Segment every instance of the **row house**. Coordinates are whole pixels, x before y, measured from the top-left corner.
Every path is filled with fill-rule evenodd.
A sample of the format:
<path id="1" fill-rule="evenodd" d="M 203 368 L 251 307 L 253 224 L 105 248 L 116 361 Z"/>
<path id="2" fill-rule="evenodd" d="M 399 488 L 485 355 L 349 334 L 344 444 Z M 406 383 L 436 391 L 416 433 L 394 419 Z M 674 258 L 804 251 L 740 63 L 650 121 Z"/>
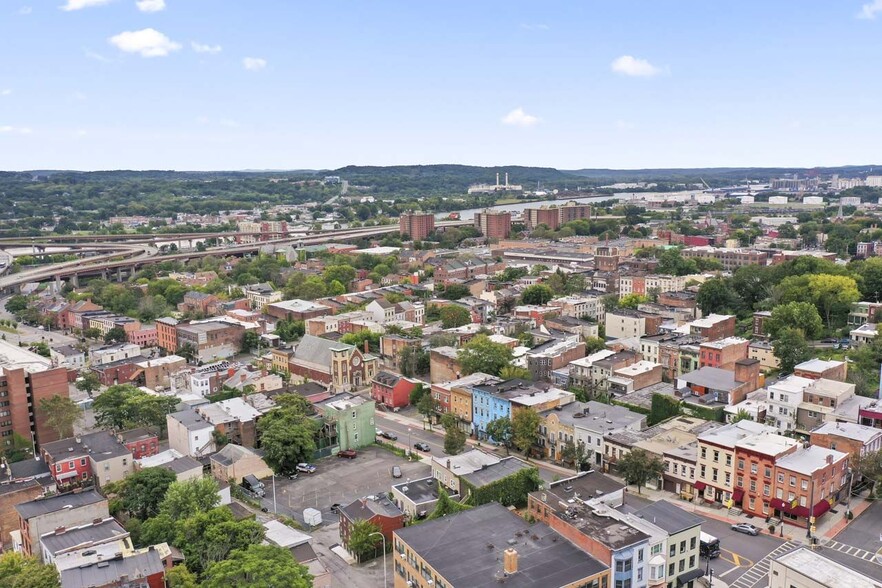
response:
<path id="1" fill-rule="evenodd" d="M 532 379 L 536 380 L 549 381 L 553 371 L 563 368 L 573 361 L 585 357 L 586 344 L 580 340 L 575 338 L 560 340 L 552 340 L 531 349 L 526 354 L 526 363 Z"/>
<path id="2" fill-rule="evenodd" d="M 658 315 L 662 317 L 664 323 L 672 323 L 675 325 L 680 326 L 694 320 L 695 316 L 691 310 L 668 306 L 651 302 L 645 302 L 638 304 L 637 309 L 639 311 Z"/>
<path id="3" fill-rule="evenodd" d="M 852 462 L 872 453 L 882 450 L 882 430 L 864 425 L 852 423 L 834 422 L 828 422 L 811 431 L 811 445 L 844 452 L 850 455 Z"/>
<path id="4" fill-rule="evenodd" d="M 572 316 L 567 316 L 561 315 L 554 317 L 547 317 L 544 322 L 544 327 L 577 336 L 584 339 L 592 337 L 598 337 L 599 333 L 599 327 L 597 322 L 589 319 L 579 318 Z"/>
<path id="5" fill-rule="evenodd" d="M 704 402 L 719 403 L 726 405 L 736 405 L 745 400 L 748 393 L 755 391 L 760 387 L 760 365 L 757 360 L 743 359 L 736 362 L 733 371 L 711 367 L 706 367 L 678 376 L 676 383 L 677 394 L 682 397 L 694 396 L 702 398 Z"/>
<path id="6" fill-rule="evenodd" d="M 794 375 L 797 376 L 814 380 L 823 379 L 833 380 L 845 383 L 847 375 L 847 362 L 843 361 L 813 359 L 794 365 Z"/>
<path id="7" fill-rule="evenodd" d="M 748 346 L 748 358 L 758 360 L 763 370 L 774 370 L 780 368 L 780 359 L 774 353 L 774 348 L 772 343 L 766 340 L 752 340 Z"/>
<path id="8" fill-rule="evenodd" d="M 855 395 L 855 384 L 821 378 L 816 380 L 794 375 L 792 375 L 769 386 L 767 397 L 768 408 L 766 422 L 782 432 L 793 430 L 810 431 L 823 422 L 837 407 Z"/>
<path id="9" fill-rule="evenodd" d="M 63 329 L 82 329 L 83 322 L 82 318 L 84 314 L 92 312 L 102 311 L 103 307 L 94 303 L 90 300 L 83 300 L 69 304 L 66 308 L 59 311 L 57 318 L 57 327 Z"/>
<path id="10" fill-rule="evenodd" d="M 140 347 L 134 344 L 127 343 L 111 345 L 102 347 L 91 351 L 91 366 L 97 366 L 127 360 L 138 360 L 143 359 Z"/>
<path id="11" fill-rule="evenodd" d="M 471 434 L 472 430 L 473 405 L 472 386 L 499 384 L 503 380 L 480 371 L 458 379 L 432 384 L 431 392 L 440 410 L 448 412 L 456 416 L 459 425 L 463 431 Z"/>
<path id="12" fill-rule="evenodd" d="M 505 269 L 505 264 L 501 262 L 491 261 L 483 261 L 476 258 L 465 260 L 455 260 L 449 261 L 435 268 L 434 273 L 434 278 L 437 282 L 445 284 L 452 280 L 467 280 L 479 275 L 493 275 Z"/>
<path id="13" fill-rule="evenodd" d="M 697 305 L 697 293 L 692 291 L 681 290 L 675 291 L 664 291 L 659 293 L 657 300 L 658 303 L 666 306 L 690 311 L 695 319 L 700 318 L 701 312 Z"/>
<path id="14" fill-rule="evenodd" d="M 459 379 L 462 377 L 462 368 L 459 361 L 459 350 L 454 347 L 448 346 L 442 346 L 429 349 L 430 363 L 430 381 L 433 383 Z"/>
<path id="15" fill-rule="evenodd" d="M 500 418 L 512 418 L 517 410 L 529 408 L 538 412 L 570 403 L 575 399 L 573 394 L 553 387 L 546 383 L 517 379 L 513 379 L 495 383 L 488 383 L 471 386 L 473 411 L 472 418 L 472 432 L 478 439 L 488 439 L 486 428 L 489 423 Z"/>
<path id="16" fill-rule="evenodd" d="M 168 353 L 177 353 L 178 347 L 177 327 L 179 323 L 177 319 L 170 317 L 163 317 L 156 319 L 155 323 L 157 334 L 157 345 L 162 349 Z"/>
<path id="17" fill-rule="evenodd" d="M 687 247 L 681 251 L 682 256 L 686 258 L 694 258 L 715 259 L 721 262 L 724 271 L 729 272 L 733 272 L 740 267 L 754 265 L 766 266 L 769 261 L 769 256 L 767 252 L 749 249 L 731 248 L 722 248 L 707 246 Z"/>
<path id="18" fill-rule="evenodd" d="M 40 541 L 43 536 L 62 528 L 72 528 L 91 523 L 96 520 L 104 520 L 109 517 L 108 500 L 93 489 L 78 493 L 63 493 L 36 499 L 16 505 L 15 509 L 19 517 L 20 551 L 27 556 L 32 556 L 42 560 L 43 554 Z"/>
<path id="19" fill-rule="evenodd" d="M 674 381 L 679 375 L 693 371 L 698 368 L 698 358 L 699 350 L 698 346 L 705 339 L 698 335 L 684 335 L 673 333 L 645 336 L 640 339 L 640 353 L 644 359 L 662 366 L 662 377 L 664 381 Z"/>
<path id="20" fill-rule="evenodd" d="M 769 498 L 765 491 L 766 485 L 764 480 L 762 497 L 749 496 L 743 506 L 745 511 L 757 515 L 774 516 L 788 523 L 808 528 L 816 525 L 816 520 L 821 517 L 836 504 L 847 490 L 849 454 L 839 451 L 817 446 L 802 447 L 778 460 L 775 465 L 775 475 L 773 483 L 773 497 Z M 750 482 L 752 488 L 754 481 L 751 477 Z"/>
<path id="21" fill-rule="evenodd" d="M 571 386 L 590 391 L 595 395 L 607 391 L 609 387 L 609 378 L 613 376 L 615 371 L 637 363 L 640 357 L 638 353 L 627 350 L 616 352 L 606 349 L 569 363 L 569 382 Z"/>
<path id="22" fill-rule="evenodd" d="M 578 318 L 582 319 L 587 318 L 596 322 L 603 321 L 605 314 L 605 305 L 601 293 L 588 295 L 574 295 L 554 299 L 547 304 L 550 306 L 554 306 L 558 308 L 561 316 Z"/>
<path id="23" fill-rule="evenodd" d="M 733 337 L 735 333 L 736 319 L 736 315 L 726 315 L 711 314 L 689 323 L 689 330 L 690 334 L 700 336 L 708 341 L 712 341 L 729 337 Z"/>
<path id="24" fill-rule="evenodd" d="M 537 327 L 542 325 L 548 316 L 557 316 L 561 310 L 555 306 L 523 305 L 517 305 L 512 310 L 512 315 L 515 319 L 530 320 Z"/>
<path id="25" fill-rule="evenodd" d="M 182 301 L 177 306 L 178 311 L 185 314 L 191 314 L 205 316 L 211 316 L 217 314 L 218 305 L 220 301 L 215 295 L 194 291 L 190 291 L 185 294 Z"/>
<path id="26" fill-rule="evenodd" d="M 262 309 L 269 304 L 280 302 L 284 296 L 280 290 L 276 290 L 270 283 L 259 283 L 248 286 L 244 286 L 242 289 L 244 297 L 248 300 L 252 309 Z"/>
<path id="27" fill-rule="evenodd" d="M 133 447 L 142 456 L 154 455 L 158 450 L 158 438 L 142 430 L 129 434 L 115 434 L 111 431 L 101 431 L 43 444 L 40 449 L 43 458 L 60 490 L 72 489 L 95 484 L 101 486 L 122 480 L 134 471 Z"/>
<path id="28" fill-rule="evenodd" d="M 390 366 L 395 370 L 400 371 L 402 355 L 405 349 L 409 347 L 421 349 L 428 345 L 421 338 L 395 334 L 383 334 L 380 339 L 380 357 L 386 365 Z"/>
<path id="29" fill-rule="evenodd" d="M 660 315 L 628 309 L 619 309 L 605 313 L 605 332 L 607 339 L 637 338 L 649 335 L 659 334 L 663 319 Z"/>
<path id="30" fill-rule="evenodd" d="M 697 494 L 709 502 L 725 503 L 730 499 L 735 488 L 735 476 L 736 444 L 744 439 L 762 434 L 775 434 L 776 430 L 760 423 L 745 419 L 734 423 L 725 425 L 698 435 L 695 474 L 692 478 Z"/>
<path id="31" fill-rule="evenodd" d="M 177 325 L 177 338 L 178 350 L 185 346 L 190 346 L 195 352 L 195 359 L 201 362 L 209 362 L 234 356 L 241 352 L 242 345 L 245 329 L 242 325 L 232 322 L 213 320 L 201 322 L 194 322 Z"/>
<path id="32" fill-rule="evenodd" d="M 365 312 L 370 313 L 376 322 L 383 324 L 394 321 L 401 321 L 419 324 L 425 324 L 425 305 L 421 303 L 414 303 L 407 301 L 403 301 L 395 303 L 391 303 L 384 298 L 378 298 L 369 303 L 365 308 Z"/>
<path id="33" fill-rule="evenodd" d="M 847 325 L 851 327 L 857 327 L 869 323 L 875 324 L 882 320 L 882 314 L 879 309 L 882 309 L 882 303 L 878 302 L 871 302 L 861 301 L 853 304 L 847 319 Z"/>
<path id="34" fill-rule="evenodd" d="M 749 341 L 738 337 L 726 337 L 726 338 L 703 342 L 699 344 L 700 360 L 700 367 L 712 367 L 724 369 L 733 369 L 736 361 L 748 358 L 748 351 Z"/>
<path id="35" fill-rule="evenodd" d="M 651 293 L 676 292 L 685 290 L 686 284 L 693 276 L 676 276 L 651 274 L 649 275 L 625 276 L 620 276 L 619 281 L 619 299 L 630 294 L 648 295 Z"/>
<path id="36" fill-rule="evenodd" d="M 623 395 L 640 390 L 661 382 L 662 380 L 662 365 L 651 362 L 642 360 L 625 367 L 613 370 L 613 375 L 608 378 L 608 390 L 611 395 Z"/>
<path id="37" fill-rule="evenodd" d="M 410 402 L 410 395 L 419 383 L 418 381 L 409 379 L 399 375 L 384 371 L 379 371 L 374 377 L 371 384 L 371 396 L 377 404 L 381 404 L 394 409 L 408 406 Z"/>
<path id="38" fill-rule="evenodd" d="M 774 482 L 775 466 L 779 459 L 795 452 L 801 447 L 797 440 L 774 433 L 765 432 L 744 438 L 736 443 L 733 493 L 725 504 L 729 508 L 736 506 L 747 512 L 764 518 L 773 514 L 768 504 L 773 494 L 772 486 Z"/>

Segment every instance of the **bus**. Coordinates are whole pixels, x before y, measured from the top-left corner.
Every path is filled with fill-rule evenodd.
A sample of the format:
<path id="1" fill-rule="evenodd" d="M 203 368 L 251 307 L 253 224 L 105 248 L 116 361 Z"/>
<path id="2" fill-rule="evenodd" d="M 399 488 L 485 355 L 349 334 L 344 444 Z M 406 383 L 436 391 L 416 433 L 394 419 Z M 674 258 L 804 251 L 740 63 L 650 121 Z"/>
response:
<path id="1" fill-rule="evenodd" d="M 704 532 L 700 532 L 700 556 L 712 559 L 718 557 L 721 552 L 719 539 L 711 535 Z"/>

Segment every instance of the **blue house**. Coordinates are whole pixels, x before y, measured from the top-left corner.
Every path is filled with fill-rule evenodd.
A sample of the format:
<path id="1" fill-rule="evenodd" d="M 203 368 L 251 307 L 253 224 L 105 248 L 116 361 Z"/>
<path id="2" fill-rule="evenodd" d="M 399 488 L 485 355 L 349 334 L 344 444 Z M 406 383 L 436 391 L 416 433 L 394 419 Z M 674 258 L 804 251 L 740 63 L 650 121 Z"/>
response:
<path id="1" fill-rule="evenodd" d="M 477 385 L 469 387 L 472 394 L 472 432 L 478 439 L 489 439 L 485 429 L 491 421 L 504 417 L 511 418 L 513 401 L 520 406 L 529 406 L 530 402 L 525 399 L 535 398 L 539 395 L 545 395 L 549 393 L 550 384 L 546 382 L 536 382 L 520 379 L 513 379 L 494 384 Z"/>

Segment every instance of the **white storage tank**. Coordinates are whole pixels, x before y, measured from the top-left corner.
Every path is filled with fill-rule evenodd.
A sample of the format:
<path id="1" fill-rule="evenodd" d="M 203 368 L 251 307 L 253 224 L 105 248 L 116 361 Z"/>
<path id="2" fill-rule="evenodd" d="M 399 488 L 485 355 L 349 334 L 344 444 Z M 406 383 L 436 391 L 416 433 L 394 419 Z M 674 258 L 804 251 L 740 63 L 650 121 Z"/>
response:
<path id="1" fill-rule="evenodd" d="M 321 511 L 313 508 L 306 508 L 303 512 L 303 516 L 305 524 L 311 527 L 318 526 L 322 524 L 322 516 Z"/>

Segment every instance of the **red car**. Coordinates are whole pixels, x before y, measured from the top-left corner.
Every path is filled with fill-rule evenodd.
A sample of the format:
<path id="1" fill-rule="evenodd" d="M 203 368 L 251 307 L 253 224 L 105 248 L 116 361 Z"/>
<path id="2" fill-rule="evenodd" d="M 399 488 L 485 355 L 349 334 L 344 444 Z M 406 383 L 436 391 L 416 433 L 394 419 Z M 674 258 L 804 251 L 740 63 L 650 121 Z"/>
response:
<path id="1" fill-rule="evenodd" d="M 343 458 L 354 459 L 358 456 L 356 450 L 350 449 L 344 450 L 338 452 L 337 456 Z"/>

